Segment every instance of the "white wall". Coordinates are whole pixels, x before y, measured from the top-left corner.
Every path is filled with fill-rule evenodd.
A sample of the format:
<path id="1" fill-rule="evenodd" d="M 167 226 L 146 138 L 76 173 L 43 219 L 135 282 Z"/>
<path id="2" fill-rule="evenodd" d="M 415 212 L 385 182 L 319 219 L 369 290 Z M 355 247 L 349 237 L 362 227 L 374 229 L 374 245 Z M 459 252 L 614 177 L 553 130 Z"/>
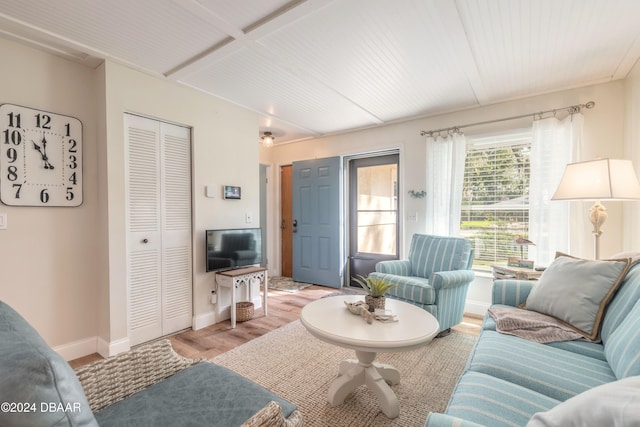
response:
<path id="1" fill-rule="evenodd" d="M 153 77 L 107 61 L 105 65 L 106 97 L 106 166 L 109 179 L 107 193 L 109 250 L 108 261 L 109 269 L 108 273 L 109 301 L 101 301 L 102 322 L 100 326 L 100 353 L 113 354 L 128 348 L 127 336 L 125 202 L 124 128 L 123 115 L 126 111 L 192 127 L 193 208 L 194 326 L 200 327 L 217 322 L 219 313 L 209 302 L 209 289 L 213 287 L 213 273 L 205 273 L 205 229 L 213 228 L 260 226 L 258 142 L 258 120 L 255 114 L 194 90 Z M 223 185 L 242 186 L 242 200 L 225 200 L 221 197 Z M 215 198 L 205 198 L 205 185 L 212 185 L 220 190 Z M 248 211 L 253 217 L 253 224 L 245 224 L 245 215 Z"/>
<path id="2" fill-rule="evenodd" d="M 94 70 L 0 38 L 0 55 L 3 59 L 0 83 L 0 103 L 12 103 L 77 117 L 83 123 L 83 153 L 84 157 L 83 204 L 78 207 L 13 207 L 0 204 L 0 212 L 8 214 L 8 229 L 0 231 L 0 298 L 22 314 L 38 331 L 50 346 L 62 346 L 62 353 L 72 347 L 70 356 L 80 356 L 95 348 L 98 320 L 99 263 L 97 256 L 101 242 L 98 232 L 98 162 L 96 138 L 97 128 L 96 112 L 97 80 Z"/>
<path id="3" fill-rule="evenodd" d="M 408 190 L 425 190 L 425 138 L 420 135 L 420 131 L 520 115 L 594 101 L 597 105 L 594 109 L 582 111 L 585 117 L 583 160 L 591 159 L 597 156 L 621 158 L 624 154 L 624 118 L 625 82 L 618 81 L 610 83 L 566 91 L 426 118 L 296 143 L 280 145 L 260 151 L 261 163 L 273 164 L 273 179 L 278 179 L 280 166 L 299 160 L 357 153 L 393 148 L 400 148 L 401 204 L 400 208 L 403 224 L 401 248 L 403 256 L 407 253 L 411 234 L 425 230 L 425 199 L 414 199 L 407 196 Z M 620 202 L 606 204 L 609 216 L 601 242 L 601 251 L 604 256 L 620 251 L 623 247 L 622 212 Z M 490 301 L 490 279 L 480 275 L 469 291 L 467 309 L 472 312 L 482 310 Z M 469 135 L 531 126 L 532 120 L 528 118 L 463 129 Z M 586 222 L 582 230 L 576 230 L 572 235 L 581 240 L 573 255 L 592 258 L 593 251 L 590 230 Z M 279 252 L 278 214 L 274 213 L 270 235 L 272 240 L 270 244 L 277 256 Z M 271 266 L 273 275 L 279 271 L 280 260 L 278 255 Z M 584 209 L 585 215 L 591 203 L 576 203 L 578 209 Z M 418 222 L 408 221 L 407 215 L 418 212 Z M 271 196 L 278 201 L 278 182 Z M 640 248 L 640 242 L 636 241 L 635 248 Z"/>
<path id="4" fill-rule="evenodd" d="M 100 350 L 105 356 L 128 348 L 126 299 L 124 135 L 123 113 L 131 112 L 192 127 L 194 324 L 204 325 L 219 321 L 217 308 L 208 303 L 208 292 L 213 283 L 213 273 L 205 274 L 204 231 L 208 228 L 260 226 L 258 142 L 258 120 L 256 114 L 191 89 L 108 62 L 94 69 L 0 38 L 0 53 L 4 59 L 0 84 L 0 103 L 13 103 L 69 115 L 80 119 L 84 127 L 84 204 L 76 208 L 18 207 L 0 205 L 0 212 L 8 215 L 8 230 L 0 230 L 0 298 L 21 313 L 52 346 L 68 359 L 79 357 Z M 224 184 L 241 186 L 243 197 L 238 201 L 226 201 L 221 198 L 221 188 Z M 205 184 L 220 188 L 220 195 L 213 199 L 205 197 Z M 253 215 L 253 224 L 244 223 L 247 211 Z"/>

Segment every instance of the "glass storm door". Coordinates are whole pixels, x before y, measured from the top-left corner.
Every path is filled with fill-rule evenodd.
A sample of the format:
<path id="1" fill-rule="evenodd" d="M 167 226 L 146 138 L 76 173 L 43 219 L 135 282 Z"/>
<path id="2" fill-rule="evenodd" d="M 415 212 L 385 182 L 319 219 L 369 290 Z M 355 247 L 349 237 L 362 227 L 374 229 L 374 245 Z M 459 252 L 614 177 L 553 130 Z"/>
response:
<path id="1" fill-rule="evenodd" d="M 354 159 L 349 160 L 349 273 L 351 278 L 357 275 L 367 276 L 371 272 L 375 271 L 375 264 L 383 260 L 398 259 L 398 236 L 399 232 L 398 215 L 398 172 L 399 154 L 392 154 L 380 156 Z"/>

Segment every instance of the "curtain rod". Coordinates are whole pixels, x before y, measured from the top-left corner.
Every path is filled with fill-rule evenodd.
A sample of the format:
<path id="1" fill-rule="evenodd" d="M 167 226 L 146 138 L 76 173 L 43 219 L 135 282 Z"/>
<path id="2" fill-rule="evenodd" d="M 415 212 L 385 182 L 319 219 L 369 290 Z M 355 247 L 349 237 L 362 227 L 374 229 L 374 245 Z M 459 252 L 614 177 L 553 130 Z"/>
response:
<path id="1" fill-rule="evenodd" d="M 590 109 L 595 106 L 595 101 L 590 101 L 585 104 L 581 104 L 545 111 L 532 113 L 485 121 L 468 124 L 449 127 L 435 130 L 423 131 L 419 132 L 421 136 L 438 134 L 444 132 L 448 133 L 452 131 L 457 132 L 462 128 L 487 124 L 524 118 L 531 116 L 531 117 L 541 119 L 544 114 L 553 113 L 555 115 L 558 111 L 562 111 L 564 110 L 571 114 L 579 113 L 582 108 Z"/>

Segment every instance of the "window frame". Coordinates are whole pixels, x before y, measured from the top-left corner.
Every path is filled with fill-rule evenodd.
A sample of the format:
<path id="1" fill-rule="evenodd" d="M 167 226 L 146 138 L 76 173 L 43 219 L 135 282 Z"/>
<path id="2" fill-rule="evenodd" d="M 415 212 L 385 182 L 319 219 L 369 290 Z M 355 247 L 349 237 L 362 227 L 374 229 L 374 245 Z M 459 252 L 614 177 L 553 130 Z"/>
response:
<path id="1" fill-rule="evenodd" d="M 467 153 L 465 157 L 465 172 L 463 182 L 463 189 L 460 224 L 461 235 L 470 239 L 475 250 L 474 254 L 473 269 L 480 271 L 491 271 L 491 265 L 506 263 L 509 256 L 527 259 L 527 247 L 515 244 L 515 236 L 519 235 L 526 238 L 530 227 L 529 210 L 529 203 L 528 199 L 530 186 L 530 156 L 524 166 L 527 174 L 526 183 L 521 195 L 507 200 L 513 200 L 522 197 L 522 208 L 508 209 L 500 207 L 496 209 L 482 209 L 488 205 L 486 200 L 482 203 L 473 204 L 467 202 L 468 195 L 464 194 L 467 187 L 468 174 L 468 166 L 467 161 L 470 153 L 493 149 L 497 149 L 501 147 L 524 146 L 524 150 L 530 155 L 533 140 L 533 131 L 529 128 L 523 129 L 513 129 L 501 132 L 481 134 L 467 137 Z M 510 234 L 514 236 L 512 245 L 504 243 L 505 233 L 501 236 L 503 243 L 497 243 L 500 227 L 501 221 L 495 221 L 485 227 L 473 228 L 472 212 L 499 212 L 504 219 L 507 212 L 517 212 L 521 218 L 526 218 L 526 227 L 518 233 L 518 229 L 511 228 Z M 486 232 L 492 228 L 495 230 L 493 238 L 495 243 L 492 250 L 481 252 L 478 247 L 481 238 L 473 236 L 483 235 L 490 239 Z M 494 205 L 506 200 L 498 200 L 499 194 L 494 194 L 494 200 L 489 202 Z M 490 259 L 481 255 L 491 253 Z M 521 220 L 515 224 L 523 224 Z M 491 174 L 495 176 L 495 171 Z"/>

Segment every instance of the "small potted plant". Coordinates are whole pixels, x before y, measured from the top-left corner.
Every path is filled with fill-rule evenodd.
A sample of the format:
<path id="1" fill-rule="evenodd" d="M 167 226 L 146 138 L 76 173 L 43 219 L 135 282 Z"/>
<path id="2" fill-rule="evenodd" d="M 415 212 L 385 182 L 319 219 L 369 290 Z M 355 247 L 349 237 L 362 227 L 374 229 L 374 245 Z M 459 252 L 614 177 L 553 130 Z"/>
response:
<path id="1" fill-rule="evenodd" d="M 365 301 L 369 308 L 369 312 L 374 312 L 376 308 L 384 309 L 386 300 L 385 293 L 398 285 L 388 282 L 385 278 L 385 276 L 375 277 L 365 277 L 361 275 L 356 276 L 352 279 L 361 286 L 368 293 L 365 297 Z"/>

